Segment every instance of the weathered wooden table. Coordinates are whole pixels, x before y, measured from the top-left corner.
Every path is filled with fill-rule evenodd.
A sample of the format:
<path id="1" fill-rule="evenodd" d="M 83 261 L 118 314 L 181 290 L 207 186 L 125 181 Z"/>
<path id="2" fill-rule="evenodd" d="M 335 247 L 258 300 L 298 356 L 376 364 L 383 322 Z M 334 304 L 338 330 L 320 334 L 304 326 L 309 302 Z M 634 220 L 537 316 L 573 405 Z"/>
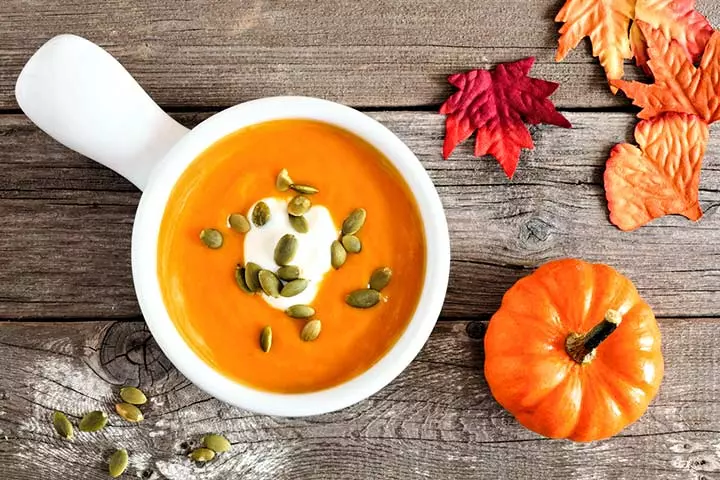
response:
<path id="1" fill-rule="evenodd" d="M 0 3 L 0 313 L 0 431 L 0 479 L 107 479 L 105 459 L 115 446 L 125 446 L 132 456 L 127 478 L 159 479 L 469 478 L 720 478 L 720 214 L 720 132 L 713 130 L 703 170 L 700 197 L 706 215 L 697 225 L 678 217 L 664 218 L 634 233 L 622 233 L 609 223 L 601 179 L 610 147 L 630 139 L 635 120 L 628 100 L 610 95 L 601 70 L 586 43 L 561 64 L 554 63 L 557 25 L 552 20 L 562 0 L 249 1 L 5 0 Z M 163 356 L 143 323 L 133 291 L 130 270 L 130 233 L 139 192 L 118 175 L 60 146 L 32 125 L 19 110 L 12 94 L 16 76 L 31 53 L 52 35 L 75 32 L 105 47 L 121 61 L 159 103 L 189 127 L 216 111 L 251 98 L 285 93 L 326 97 L 364 110 L 398 134 L 421 159 L 440 192 L 449 220 L 453 254 L 451 280 L 442 318 L 423 352 L 397 380 L 367 401 L 334 414 L 304 419 L 271 418 L 228 407 L 192 386 Z M 483 333 L 506 288 L 545 261 L 565 255 L 609 263 L 629 275 L 657 313 L 663 336 L 667 373 L 659 395 L 641 420 L 611 440 L 582 444 L 544 439 L 520 427 L 492 398 L 483 377 Z M 533 75 L 563 83 L 553 99 L 576 127 L 571 130 L 546 127 L 532 128 L 537 150 L 524 152 L 516 178 L 509 182 L 493 159 L 473 159 L 469 141 L 447 161 L 440 159 L 444 119 L 435 111 L 451 90 L 445 79 L 449 73 L 537 55 Z M 49 419 L 54 408 L 77 414 L 94 409 L 111 410 L 118 386 L 137 383 L 152 396 L 144 422 L 132 427 L 112 415 L 109 427 L 97 434 L 80 434 L 70 443 L 54 435 Z M 232 452 L 203 467 L 193 466 L 184 456 L 201 434 L 211 431 L 225 432 L 233 444 Z M 720 5 L 713 0 L 698 0 L 699 8 L 716 25 L 720 24 Z"/>

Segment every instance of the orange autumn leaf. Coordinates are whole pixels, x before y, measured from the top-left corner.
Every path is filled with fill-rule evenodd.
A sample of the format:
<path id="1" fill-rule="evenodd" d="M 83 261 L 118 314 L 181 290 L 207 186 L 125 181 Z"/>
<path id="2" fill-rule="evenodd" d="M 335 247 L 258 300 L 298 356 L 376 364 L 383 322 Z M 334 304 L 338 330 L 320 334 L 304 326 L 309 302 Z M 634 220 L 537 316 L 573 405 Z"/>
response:
<path id="1" fill-rule="evenodd" d="M 659 30 L 650 28 L 647 24 L 640 23 L 640 27 L 647 40 L 649 57 L 648 66 L 656 79 L 654 85 L 635 81 L 612 80 L 610 84 L 620 89 L 629 97 L 633 99 L 633 103 L 643 108 L 638 116 L 644 119 L 652 118 L 663 112 L 682 112 L 696 115 L 706 122 L 711 123 L 720 119 L 720 44 L 720 32 L 714 32 L 707 45 L 698 69 L 687 57 L 681 45 L 676 40 L 670 40 Z"/>
<path id="2" fill-rule="evenodd" d="M 701 165 L 708 139 L 708 126 L 704 121 L 693 115 L 670 113 L 652 119 L 641 121 L 635 128 L 635 138 L 639 147 L 628 144 L 618 144 L 612 150 L 606 166 L 604 181 L 611 222 L 624 231 L 634 230 L 656 218 L 670 214 L 681 214 L 695 222 L 703 215 L 698 202 L 698 195 Z"/>
<path id="3" fill-rule="evenodd" d="M 609 80 L 622 78 L 624 73 L 623 64 L 625 59 L 629 59 L 636 55 L 638 64 L 644 68 L 647 57 L 642 32 L 633 23 L 633 28 L 628 31 L 632 20 L 645 22 L 662 31 L 670 38 L 676 40 L 689 57 L 695 60 L 703 50 L 712 32 L 712 28 L 706 18 L 694 9 L 695 0 L 567 0 L 554 20 L 565 23 L 560 29 L 559 47 L 555 61 L 560 61 L 586 36 L 590 38 L 593 49 L 593 56 L 598 57 Z"/>

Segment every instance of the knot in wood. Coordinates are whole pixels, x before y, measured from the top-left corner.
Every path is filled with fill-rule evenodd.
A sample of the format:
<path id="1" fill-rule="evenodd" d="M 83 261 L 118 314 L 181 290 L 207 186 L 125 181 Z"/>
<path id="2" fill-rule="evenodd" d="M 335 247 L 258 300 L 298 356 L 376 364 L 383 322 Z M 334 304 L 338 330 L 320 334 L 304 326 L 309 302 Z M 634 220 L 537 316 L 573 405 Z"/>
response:
<path id="1" fill-rule="evenodd" d="M 121 384 L 148 386 L 153 383 L 164 380 L 174 369 L 169 361 L 164 355 L 144 324 L 133 322 L 115 322 L 107 331 L 101 344 L 100 355 L 101 364 L 114 381 Z"/>
<path id="2" fill-rule="evenodd" d="M 534 249 L 548 240 L 551 234 L 552 225 L 541 219 L 536 217 L 531 218 L 521 226 L 520 233 L 520 242 L 523 247 Z"/>

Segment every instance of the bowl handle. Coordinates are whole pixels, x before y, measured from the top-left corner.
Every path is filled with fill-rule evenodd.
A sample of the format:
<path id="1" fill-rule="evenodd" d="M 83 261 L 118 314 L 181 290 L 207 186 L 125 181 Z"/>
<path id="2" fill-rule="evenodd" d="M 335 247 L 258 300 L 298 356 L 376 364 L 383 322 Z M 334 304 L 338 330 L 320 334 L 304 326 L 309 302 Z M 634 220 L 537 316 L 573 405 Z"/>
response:
<path id="1" fill-rule="evenodd" d="M 59 35 L 48 41 L 32 56 L 19 75 L 15 91 L 17 102 L 26 115 L 40 128 L 62 144 L 112 169 L 143 190 L 154 167 L 188 130 L 170 117 L 157 105 L 116 59 L 96 44 L 75 35 Z"/>

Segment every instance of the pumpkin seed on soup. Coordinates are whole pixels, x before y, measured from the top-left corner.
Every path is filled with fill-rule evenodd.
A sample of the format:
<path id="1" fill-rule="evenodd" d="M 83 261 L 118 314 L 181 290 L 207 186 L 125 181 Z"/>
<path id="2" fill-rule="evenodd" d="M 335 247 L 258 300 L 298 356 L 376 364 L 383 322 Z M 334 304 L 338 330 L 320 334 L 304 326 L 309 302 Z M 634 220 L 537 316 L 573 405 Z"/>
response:
<path id="1" fill-rule="evenodd" d="M 221 453 L 229 451 L 231 447 L 230 443 L 224 436 L 216 434 L 209 434 L 202 437 L 202 443 L 203 447 L 207 448 L 217 453 Z"/>
<path id="2" fill-rule="evenodd" d="M 200 462 L 206 462 L 212 460 L 215 456 L 215 452 L 209 448 L 201 447 L 192 451 L 189 456 L 193 461 Z"/>
<path id="3" fill-rule="evenodd" d="M 301 216 L 308 212 L 311 207 L 311 202 L 309 198 L 305 196 L 301 195 L 296 195 L 288 204 L 287 210 L 290 215 L 295 216 Z"/>
<path id="4" fill-rule="evenodd" d="M 302 340 L 306 342 L 313 341 L 317 339 L 321 331 L 321 321 L 316 319 L 307 322 L 301 331 L 300 335 Z"/>
<path id="5" fill-rule="evenodd" d="M 362 245 L 360 240 L 356 235 L 349 234 L 342 236 L 341 241 L 342 245 L 348 253 L 359 253 L 362 249 Z"/>
<path id="6" fill-rule="evenodd" d="M 305 279 L 296 279 L 289 282 L 284 286 L 280 292 L 280 295 L 284 297 L 292 297 L 297 295 L 303 292 L 307 287 L 309 282 Z"/>
<path id="7" fill-rule="evenodd" d="M 366 212 L 364 208 L 359 208 L 352 211 L 348 217 L 344 221 L 342 227 L 342 235 L 346 235 L 353 234 L 357 233 L 363 226 L 365 222 L 366 218 Z"/>
<path id="8" fill-rule="evenodd" d="M 261 227 L 267 223 L 271 219 L 271 214 L 269 206 L 265 202 L 261 201 L 254 206 L 252 213 L 252 221 L 257 227 Z"/>
<path id="9" fill-rule="evenodd" d="M 259 272 L 263 269 L 257 264 L 252 262 L 248 262 L 245 267 L 245 282 L 247 286 L 252 292 L 258 292 L 261 288 L 259 277 Z"/>
<path id="10" fill-rule="evenodd" d="M 211 249 L 218 249 L 222 247 L 223 243 L 223 238 L 222 233 L 215 229 L 211 228 L 206 228 L 201 231 L 199 235 L 200 239 L 205 246 Z"/>
<path id="11" fill-rule="evenodd" d="M 372 307 L 378 303 L 380 299 L 380 294 L 378 291 L 371 289 L 360 289 L 354 291 L 347 295 L 346 299 L 346 303 L 352 307 L 364 309 Z"/>
<path id="12" fill-rule="evenodd" d="M 249 294 L 254 294 L 254 292 L 248 285 L 246 281 L 246 268 L 238 265 L 235 270 L 235 278 L 236 282 L 240 289 Z"/>
<path id="13" fill-rule="evenodd" d="M 59 411 L 55 411 L 53 415 L 53 426 L 56 432 L 63 438 L 68 439 L 72 439 L 74 436 L 74 431 L 73 427 L 71 423 L 65 414 Z"/>
<path id="14" fill-rule="evenodd" d="M 298 216 L 288 215 L 290 224 L 294 230 L 300 233 L 307 233 L 309 230 L 309 225 L 307 219 L 303 216 Z"/>
<path id="15" fill-rule="evenodd" d="M 250 223 L 244 215 L 237 213 L 232 213 L 228 218 L 228 225 L 234 230 L 240 233 L 247 233 L 251 227 Z"/>
<path id="16" fill-rule="evenodd" d="M 280 267 L 277 272 L 277 276 L 282 280 L 288 282 L 298 279 L 300 276 L 300 271 L 299 267 L 292 265 L 285 265 L 287 266 Z"/>
<path id="17" fill-rule="evenodd" d="M 261 287 L 265 294 L 274 298 L 279 297 L 280 282 L 276 275 L 272 272 L 268 270 L 261 270 L 258 275 L 259 280 Z"/>
<path id="18" fill-rule="evenodd" d="M 315 194 L 319 192 L 319 191 L 320 190 L 315 187 L 309 185 L 297 184 L 293 184 L 289 186 L 291 187 L 290 188 L 298 193 L 302 194 L 309 195 Z"/>
<path id="19" fill-rule="evenodd" d="M 100 430 L 105 427 L 107 423 L 108 417 L 106 413 L 101 411 L 91 411 L 93 412 L 86 413 L 81 419 L 78 425 L 79 430 L 85 432 L 95 432 Z"/>
<path id="20" fill-rule="evenodd" d="M 315 309 L 312 307 L 307 305 L 297 304 L 299 305 L 294 305 L 285 310 L 285 313 L 292 318 L 300 319 L 311 318 L 315 313 Z"/>
<path id="21" fill-rule="evenodd" d="M 270 326 L 265 326 L 262 331 L 260 337 L 260 346 L 262 351 L 266 353 L 270 351 L 272 343 L 272 330 Z"/>
<path id="22" fill-rule="evenodd" d="M 278 175 L 276 181 L 276 187 L 279 191 L 284 192 L 288 190 L 292 186 L 293 182 L 289 174 L 287 169 L 283 168 Z"/>
<path id="23" fill-rule="evenodd" d="M 127 403 L 120 403 L 115 405 L 115 408 L 118 415 L 127 421 L 132 422 L 139 422 L 145 418 L 139 408 L 134 405 Z"/>
<path id="24" fill-rule="evenodd" d="M 291 234 L 286 234 L 281 237 L 276 246 L 274 252 L 274 259 L 276 264 L 280 266 L 284 266 L 289 264 L 295 256 L 297 250 L 298 244 L 297 238 Z"/>
<path id="25" fill-rule="evenodd" d="M 128 454 L 126 449 L 117 449 L 111 456 L 109 460 L 109 467 L 108 465 L 109 474 L 112 478 L 116 478 L 122 475 L 126 469 L 128 464 Z"/>
<path id="26" fill-rule="evenodd" d="M 392 277 L 392 270 L 388 267 L 380 267 L 373 271 L 370 278 L 369 283 L 369 287 L 374 290 L 380 291 L 388 285 Z"/>
<path id="27" fill-rule="evenodd" d="M 135 387 L 131 386 L 127 386 L 120 389 L 120 396 L 123 401 L 130 404 L 137 405 L 142 405 L 147 402 L 147 398 L 145 394 L 139 389 Z"/>
<path id="28" fill-rule="evenodd" d="M 344 247 L 339 241 L 336 240 L 331 243 L 331 263 L 334 269 L 339 269 L 346 261 L 347 257 L 347 253 Z"/>

